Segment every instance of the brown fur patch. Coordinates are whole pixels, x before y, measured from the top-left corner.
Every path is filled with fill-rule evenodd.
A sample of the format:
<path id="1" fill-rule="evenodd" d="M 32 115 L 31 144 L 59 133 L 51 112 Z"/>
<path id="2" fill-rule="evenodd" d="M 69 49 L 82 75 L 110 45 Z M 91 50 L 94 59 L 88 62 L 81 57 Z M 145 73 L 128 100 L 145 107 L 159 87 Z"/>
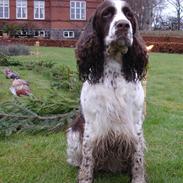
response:
<path id="1" fill-rule="evenodd" d="M 77 132 L 75 131 L 79 132 L 80 136 L 83 137 L 84 129 L 84 127 L 85 121 L 83 116 L 80 112 L 73 121 L 71 125 L 71 127 L 73 131 L 73 132 Z"/>
<path id="2" fill-rule="evenodd" d="M 127 138 L 122 135 L 118 135 L 113 132 L 110 132 L 107 136 L 101 139 L 98 139 L 96 143 L 93 151 L 93 155 L 95 160 L 95 168 L 96 170 L 100 170 L 114 172 L 130 172 L 131 166 L 131 160 L 135 151 L 136 140 L 132 139 L 127 141 L 128 138 Z"/>

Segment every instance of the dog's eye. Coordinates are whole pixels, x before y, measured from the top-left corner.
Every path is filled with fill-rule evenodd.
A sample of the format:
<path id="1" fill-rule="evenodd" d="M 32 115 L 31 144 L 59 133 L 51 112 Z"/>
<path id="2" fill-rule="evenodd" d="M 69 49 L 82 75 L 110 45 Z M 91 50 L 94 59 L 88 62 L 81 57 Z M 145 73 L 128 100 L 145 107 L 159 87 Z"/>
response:
<path id="1" fill-rule="evenodd" d="M 126 8 L 123 8 L 123 12 L 127 18 L 131 18 L 132 14 L 129 8 L 128 7 L 124 7 Z"/>
<path id="2" fill-rule="evenodd" d="M 109 8 L 108 8 L 105 10 L 104 11 L 102 14 L 102 17 L 106 19 L 107 18 L 111 18 L 112 17 L 114 13 L 114 9 L 111 7 Z"/>

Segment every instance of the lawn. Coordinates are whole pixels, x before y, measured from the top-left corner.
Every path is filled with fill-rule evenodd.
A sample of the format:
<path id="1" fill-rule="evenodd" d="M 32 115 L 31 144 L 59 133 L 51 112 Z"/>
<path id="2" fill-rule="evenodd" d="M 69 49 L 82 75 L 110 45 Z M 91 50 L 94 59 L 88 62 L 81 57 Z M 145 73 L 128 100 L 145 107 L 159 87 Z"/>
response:
<path id="1" fill-rule="evenodd" d="M 50 62 L 54 62 L 57 66 L 64 65 L 69 66 L 71 69 L 76 70 L 76 65 L 74 61 L 74 50 L 72 49 L 67 48 L 63 49 L 58 48 L 46 47 L 40 47 L 37 51 L 37 48 L 33 47 L 32 48 L 32 53 L 34 54 L 27 56 L 19 56 L 12 58 L 21 62 L 24 63 L 35 61 L 37 62 L 41 61 Z M 45 96 L 50 88 L 49 82 L 50 83 L 49 79 L 41 74 L 38 74 L 32 71 L 27 72 L 27 70 L 23 70 L 18 67 L 11 67 L 14 71 L 20 74 L 21 78 L 22 78 L 30 82 L 32 91 L 37 97 L 41 96 Z M 11 96 L 10 92 L 6 92 L 10 86 L 10 81 L 5 80 L 2 72 L 1 72 L 4 68 L 0 69 L 0 78 L 4 79 L 0 79 L 0 101 L 5 101 L 10 100 Z M 37 56 L 37 52 L 38 50 L 38 54 Z"/>
<path id="2" fill-rule="evenodd" d="M 183 55 L 152 53 L 150 59 L 150 66 L 148 74 L 147 103 L 147 113 L 146 120 L 144 125 L 145 135 L 148 150 L 145 156 L 148 179 L 150 183 L 183 183 L 183 158 L 182 154 L 183 150 L 183 81 Z M 76 183 L 77 169 L 69 166 L 66 162 L 66 144 L 65 131 L 57 134 L 46 135 L 40 134 L 36 135 L 24 134 L 17 134 L 4 138 L 0 138 L 0 183 Z M 75 70 L 76 68 L 73 49 L 53 48 L 39 48 L 39 56 L 24 56 L 16 58 L 24 62 L 38 60 L 51 60 L 57 64 L 65 64 Z M 26 79 L 30 81 L 33 92 L 37 95 L 46 95 L 50 91 L 48 78 L 42 75 L 31 71 L 27 72 L 18 68 L 12 68 L 19 73 Z M 97 174 L 95 183 L 126 183 L 128 178 L 122 175 L 110 174 Z M 10 81 L 5 79 L 0 71 L 0 102 L 11 99 L 11 95 L 8 91 Z"/>

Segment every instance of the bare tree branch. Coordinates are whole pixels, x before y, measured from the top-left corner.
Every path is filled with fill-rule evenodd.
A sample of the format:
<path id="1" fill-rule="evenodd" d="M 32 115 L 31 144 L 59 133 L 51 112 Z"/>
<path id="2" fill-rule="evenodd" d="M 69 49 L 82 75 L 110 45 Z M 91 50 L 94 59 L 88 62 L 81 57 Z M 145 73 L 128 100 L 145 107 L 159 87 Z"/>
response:
<path id="1" fill-rule="evenodd" d="M 175 7 L 176 5 L 174 1 L 172 0 L 167 0 L 167 2 Z"/>
<path id="2" fill-rule="evenodd" d="M 175 8 L 177 16 L 176 15 L 177 21 L 177 30 L 180 30 L 181 28 L 181 23 L 182 15 L 181 15 L 183 12 L 183 0 L 167 0 L 167 2 L 173 6 Z"/>

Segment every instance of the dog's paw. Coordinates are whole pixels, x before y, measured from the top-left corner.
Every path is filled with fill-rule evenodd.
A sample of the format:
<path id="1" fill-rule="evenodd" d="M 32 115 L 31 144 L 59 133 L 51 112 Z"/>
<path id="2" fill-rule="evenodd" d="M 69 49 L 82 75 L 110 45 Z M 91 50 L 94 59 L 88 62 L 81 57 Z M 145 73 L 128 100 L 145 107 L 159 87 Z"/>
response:
<path id="1" fill-rule="evenodd" d="M 134 178 L 136 179 L 132 179 L 131 183 L 146 183 L 145 179 L 143 178 Z"/>
<path id="2" fill-rule="evenodd" d="M 82 181 L 78 181 L 78 183 L 92 183 L 92 180 L 80 180 Z"/>
<path id="3" fill-rule="evenodd" d="M 93 179 L 91 178 L 87 178 L 83 179 L 85 178 L 81 179 L 78 177 L 77 179 L 77 183 L 93 183 Z"/>

